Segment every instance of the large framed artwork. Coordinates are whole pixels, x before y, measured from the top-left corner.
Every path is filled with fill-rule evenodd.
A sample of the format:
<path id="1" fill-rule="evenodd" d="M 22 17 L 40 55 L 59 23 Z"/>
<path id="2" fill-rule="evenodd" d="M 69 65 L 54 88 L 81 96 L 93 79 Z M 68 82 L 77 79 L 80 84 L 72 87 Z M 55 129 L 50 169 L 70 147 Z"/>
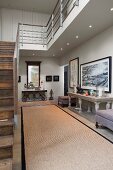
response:
<path id="1" fill-rule="evenodd" d="M 111 56 L 104 58 L 90 62 L 86 63 L 80 65 L 80 71 L 81 69 L 80 73 L 81 73 L 80 77 L 81 81 L 80 80 L 81 86 L 81 88 L 86 89 L 91 89 L 96 90 L 96 88 L 101 87 L 107 92 L 111 92 L 111 76 L 112 70 L 111 66 L 112 64 L 112 60 Z"/>
<path id="2" fill-rule="evenodd" d="M 73 88 L 73 87 L 78 85 L 78 80 L 79 74 L 78 69 L 79 71 L 79 58 L 75 58 L 75 59 L 69 61 L 69 83 L 71 88 Z"/>

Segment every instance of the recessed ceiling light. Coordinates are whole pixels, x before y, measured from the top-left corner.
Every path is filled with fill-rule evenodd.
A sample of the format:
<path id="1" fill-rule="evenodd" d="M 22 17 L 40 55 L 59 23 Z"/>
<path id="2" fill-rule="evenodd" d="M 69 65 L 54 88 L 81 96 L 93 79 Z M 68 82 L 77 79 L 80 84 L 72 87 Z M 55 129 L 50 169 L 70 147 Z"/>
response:
<path id="1" fill-rule="evenodd" d="M 61 48 L 61 52 L 63 49 L 64 48 Z"/>
<path id="2" fill-rule="evenodd" d="M 109 9 L 112 11 L 113 11 L 113 8 Z"/>
<path id="3" fill-rule="evenodd" d="M 33 52 L 33 57 L 35 55 Z"/>
<path id="4" fill-rule="evenodd" d="M 76 35 L 76 39 L 80 38 L 78 37 L 80 36 Z"/>
<path id="5" fill-rule="evenodd" d="M 55 56 L 55 54 L 52 55 Z"/>
<path id="6" fill-rule="evenodd" d="M 67 47 L 68 46 L 71 44 L 67 43 Z"/>
<path id="7" fill-rule="evenodd" d="M 92 25 L 89 25 L 89 28 L 92 28 Z"/>

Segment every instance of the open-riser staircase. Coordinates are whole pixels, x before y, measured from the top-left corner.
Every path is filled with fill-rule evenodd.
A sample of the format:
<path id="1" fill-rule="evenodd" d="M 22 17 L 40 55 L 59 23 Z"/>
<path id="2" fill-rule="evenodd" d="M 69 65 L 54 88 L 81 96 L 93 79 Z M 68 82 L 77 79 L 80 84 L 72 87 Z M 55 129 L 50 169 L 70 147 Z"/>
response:
<path id="1" fill-rule="evenodd" d="M 12 170 L 13 150 L 13 139 L 14 121 L 14 53 L 15 43 L 9 42 L 0 42 L 0 170 Z"/>

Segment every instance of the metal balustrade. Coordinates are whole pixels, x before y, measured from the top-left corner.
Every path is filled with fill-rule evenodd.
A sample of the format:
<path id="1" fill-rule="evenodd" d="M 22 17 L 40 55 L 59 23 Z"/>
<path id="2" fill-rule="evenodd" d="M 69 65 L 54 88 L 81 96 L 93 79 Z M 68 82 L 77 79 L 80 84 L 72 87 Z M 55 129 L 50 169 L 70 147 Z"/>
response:
<path id="1" fill-rule="evenodd" d="M 19 42 L 21 45 L 26 44 L 34 44 L 43 45 L 43 46 L 48 44 L 53 38 L 59 28 L 62 27 L 63 23 L 75 6 L 79 6 L 79 0 L 58 0 L 58 1 L 48 22 L 46 26 L 33 25 L 27 24 L 19 24 Z"/>

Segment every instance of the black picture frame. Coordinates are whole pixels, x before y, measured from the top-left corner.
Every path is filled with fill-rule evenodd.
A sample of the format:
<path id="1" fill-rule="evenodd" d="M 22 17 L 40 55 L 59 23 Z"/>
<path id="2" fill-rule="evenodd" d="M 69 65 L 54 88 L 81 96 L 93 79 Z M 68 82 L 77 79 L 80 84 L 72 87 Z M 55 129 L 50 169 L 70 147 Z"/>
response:
<path id="1" fill-rule="evenodd" d="M 109 56 L 98 60 L 96 60 L 86 63 L 80 65 L 80 80 L 81 88 L 84 89 L 91 89 L 96 90 L 96 88 L 101 87 L 103 88 L 105 92 L 111 93 L 111 80 L 112 74 L 111 76 L 112 72 L 112 58 L 113 57 Z"/>
<path id="2" fill-rule="evenodd" d="M 59 81 L 59 75 L 54 75 L 53 77 L 53 81 Z"/>
<path id="3" fill-rule="evenodd" d="M 52 81 L 52 77 L 53 76 L 49 75 L 47 76 L 46 77 L 46 82 L 51 82 Z"/>

